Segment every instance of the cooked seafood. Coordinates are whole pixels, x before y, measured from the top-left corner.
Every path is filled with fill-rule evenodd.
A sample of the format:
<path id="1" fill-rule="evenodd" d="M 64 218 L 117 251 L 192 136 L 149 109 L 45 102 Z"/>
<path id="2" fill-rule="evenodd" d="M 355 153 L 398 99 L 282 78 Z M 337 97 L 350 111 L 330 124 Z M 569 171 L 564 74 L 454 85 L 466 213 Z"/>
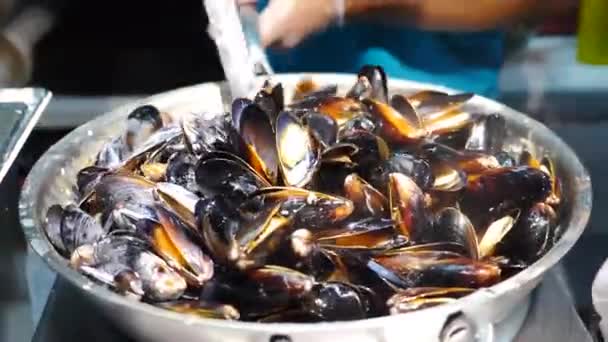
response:
<path id="1" fill-rule="evenodd" d="M 101 148 L 93 164 L 80 170 L 75 181 L 78 197 L 74 203 L 50 206 L 45 227 L 48 240 L 73 268 L 110 289 L 171 311 L 205 318 L 267 322 L 307 322 L 349 320 L 404 313 L 450 302 L 506 279 L 542 257 L 560 238 L 559 222 L 562 191 L 558 171 L 550 157 L 524 150 L 516 156 L 506 142 L 506 122 L 500 114 L 480 112 L 467 103 L 474 95 L 423 91 L 413 94 L 389 94 L 386 75 L 380 66 L 366 66 L 359 72 L 355 85 L 342 97 L 335 85 L 322 86 L 307 78 L 298 84 L 291 104 L 286 103 L 282 85 L 269 82 L 251 99 L 234 99 L 230 113 L 214 115 L 189 114 L 174 122 L 152 104 L 139 107 L 128 115 L 126 131 Z"/>

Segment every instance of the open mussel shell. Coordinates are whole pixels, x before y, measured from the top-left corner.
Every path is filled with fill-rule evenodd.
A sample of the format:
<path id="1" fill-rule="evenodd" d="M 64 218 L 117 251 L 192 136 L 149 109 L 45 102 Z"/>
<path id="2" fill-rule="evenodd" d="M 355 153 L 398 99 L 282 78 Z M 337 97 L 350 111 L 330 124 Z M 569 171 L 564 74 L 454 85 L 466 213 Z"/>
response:
<path id="1" fill-rule="evenodd" d="M 207 152 L 218 150 L 227 151 L 233 151 L 238 148 L 240 143 L 236 137 L 236 133 L 234 128 L 228 115 L 217 115 L 211 116 L 194 113 L 190 113 L 181 117 L 180 127 L 184 140 L 185 145 L 190 153 L 196 156 L 199 156 Z"/>
<path id="2" fill-rule="evenodd" d="M 143 241 L 129 235 L 110 235 L 94 244 L 81 246 L 72 256 L 71 264 L 77 267 L 88 266 L 108 268 L 108 267 L 128 269 L 135 273 L 140 280 L 144 296 L 153 301 L 175 300 L 182 295 L 186 288 L 186 281 L 163 260 L 149 250 L 149 246 Z"/>
<path id="3" fill-rule="evenodd" d="M 101 210 L 105 212 L 113 210 L 119 207 L 123 207 L 127 204 L 131 204 L 139 207 L 153 204 L 155 200 L 153 192 L 154 187 L 154 183 L 142 177 L 131 174 L 109 174 L 100 179 L 94 189 L 95 193 L 95 200 Z"/>
<path id="4" fill-rule="evenodd" d="M 309 78 L 304 78 L 297 83 L 295 89 L 292 101 L 293 103 L 312 101 L 328 97 L 336 96 L 337 92 L 337 85 L 333 84 L 322 86 L 316 83 L 313 79 Z"/>
<path id="5" fill-rule="evenodd" d="M 387 301 L 391 314 L 399 314 L 417 310 L 442 304 L 452 302 L 462 297 L 472 293 L 475 289 L 459 287 L 419 287 L 417 288 L 412 288 L 399 291 Z"/>
<path id="6" fill-rule="evenodd" d="M 302 187 L 308 183 L 312 178 L 318 166 L 320 158 L 320 152 L 318 147 L 315 142 L 311 137 L 308 130 L 297 118 L 288 112 L 283 112 L 279 114 L 276 123 L 276 150 L 278 153 L 278 160 L 285 185 L 291 186 Z"/>
<path id="7" fill-rule="evenodd" d="M 431 190 L 445 192 L 456 192 L 462 190 L 467 184 L 467 174 L 457 166 L 447 162 L 441 161 L 436 161 L 431 164 L 432 168 L 434 182 Z"/>
<path id="8" fill-rule="evenodd" d="M 523 213 L 513 228 L 508 232 L 497 246 L 496 255 L 508 255 L 527 264 L 530 264 L 537 260 L 549 250 L 555 243 L 559 237 L 559 233 L 556 226 L 557 218 L 557 214 L 549 204 L 539 202 Z"/>
<path id="9" fill-rule="evenodd" d="M 169 302 L 159 303 L 160 307 L 176 312 L 203 318 L 208 318 L 230 320 L 237 320 L 241 317 L 239 312 L 233 305 L 215 303 L 196 300 L 179 300 Z"/>
<path id="10" fill-rule="evenodd" d="M 452 167 L 456 167 L 468 175 L 474 175 L 486 172 L 486 171 L 501 167 L 498 161 L 493 155 L 472 151 L 462 151 L 456 150 L 444 144 L 434 142 L 422 145 L 419 150 L 422 156 L 434 162 L 438 161 L 452 165 Z"/>
<path id="11" fill-rule="evenodd" d="M 540 169 L 548 174 L 551 180 L 551 193 L 545 202 L 555 207 L 558 207 L 561 202 L 561 197 L 562 193 L 561 184 L 559 177 L 557 176 L 555 166 L 551 158 L 546 156 L 541 160 Z"/>
<path id="12" fill-rule="evenodd" d="M 205 254 L 196 241 L 192 238 L 184 224 L 177 216 L 160 205 L 156 205 L 155 208 L 158 213 L 158 222 L 147 220 L 141 220 L 137 225 L 138 232 L 147 239 L 155 251 L 165 259 L 169 265 L 178 270 L 190 285 L 195 286 L 201 286 L 214 275 L 214 265 L 212 260 Z"/>
<path id="13" fill-rule="evenodd" d="M 423 119 L 423 124 L 428 134 L 435 136 L 442 136 L 460 131 L 473 125 L 478 115 L 473 114 L 465 111 L 452 111 L 433 118 L 429 118 L 427 117 Z"/>
<path id="14" fill-rule="evenodd" d="M 451 95 L 441 92 L 425 90 L 415 94 L 410 95 L 407 97 L 410 102 L 418 112 L 421 117 L 425 120 L 432 120 L 440 118 L 445 115 L 457 111 L 468 101 L 475 95 L 471 93 L 466 93 Z"/>
<path id="15" fill-rule="evenodd" d="M 551 191 L 551 183 L 550 178 L 544 171 L 526 166 L 511 168 L 501 168 L 491 169 L 473 178 L 469 178 L 468 183 L 465 189 L 462 204 L 468 211 L 479 212 L 494 207 L 504 202 L 514 203 L 519 206 L 525 206 L 546 199 Z"/>
<path id="16" fill-rule="evenodd" d="M 261 190 L 252 195 L 252 200 L 259 200 L 270 203 L 282 203 L 280 214 L 287 217 L 292 217 L 296 228 L 322 227 L 342 221 L 351 215 L 354 209 L 353 202 L 345 198 L 298 188 L 288 187 L 270 187 Z"/>
<path id="17" fill-rule="evenodd" d="M 141 278 L 144 292 L 146 297 L 156 301 L 160 301 L 173 300 L 179 298 L 184 292 L 187 286 L 186 280 L 164 262 L 161 258 L 150 252 L 144 251 L 138 254 L 134 263 L 133 268 Z"/>
<path id="18" fill-rule="evenodd" d="M 94 165 L 98 167 L 111 169 L 120 166 L 123 160 L 124 160 L 129 156 L 132 151 L 126 144 L 122 137 L 118 137 L 109 142 L 104 145 L 97 155 Z"/>
<path id="19" fill-rule="evenodd" d="M 527 150 L 523 150 L 520 155 L 519 158 L 519 165 L 526 166 L 528 166 L 532 168 L 539 169 L 541 165 L 539 160 L 535 158 L 531 152 Z"/>
<path id="20" fill-rule="evenodd" d="M 140 170 L 143 176 L 149 180 L 155 182 L 163 181 L 165 177 L 167 167 L 167 163 L 151 162 L 146 162 L 140 166 Z"/>
<path id="21" fill-rule="evenodd" d="M 405 117 L 419 129 L 424 127 L 422 119 L 414 107 L 405 96 L 397 94 L 391 98 L 390 105 Z"/>
<path id="22" fill-rule="evenodd" d="M 437 97 L 444 97 L 449 95 L 444 92 L 432 90 L 422 90 L 409 94 L 405 95 L 412 105 L 416 108 L 420 107 L 424 102 L 427 102 Z"/>
<path id="23" fill-rule="evenodd" d="M 272 293 L 284 293 L 293 298 L 299 297 L 307 293 L 312 289 L 314 282 L 314 278 L 310 276 L 292 269 L 273 265 L 267 265 L 263 267 L 247 270 L 246 274 L 248 278 L 262 288 L 265 292 Z"/>
<path id="24" fill-rule="evenodd" d="M 237 267 L 244 269 L 263 265 L 270 256 L 279 249 L 281 245 L 286 239 L 287 234 L 290 232 L 292 218 L 279 212 L 281 208 L 281 203 L 271 204 L 268 209 L 261 212 L 250 222 L 245 222 L 236 235 L 236 240 L 239 246 L 239 259 L 237 263 Z"/>
<path id="25" fill-rule="evenodd" d="M 156 192 L 160 200 L 165 206 L 173 211 L 187 226 L 190 230 L 198 234 L 197 227 L 197 222 L 195 216 L 196 207 L 200 199 L 197 195 L 193 193 L 181 186 L 171 183 L 160 182 L 156 184 Z"/>
<path id="26" fill-rule="evenodd" d="M 356 174 L 352 174 L 347 176 L 344 182 L 344 192 L 346 197 L 353 201 L 356 210 L 358 210 L 362 215 L 382 216 L 386 213 L 388 213 L 388 201 L 385 196 L 362 178 Z"/>
<path id="27" fill-rule="evenodd" d="M 415 242 L 421 236 L 423 231 L 428 228 L 431 224 L 430 214 L 426 206 L 423 192 L 411 178 L 399 173 L 391 173 L 389 176 L 389 198 L 391 217 L 395 223 L 396 232 Z"/>
<path id="28" fill-rule="evenodd" d="M 312 234 L 320 247 L 328 249 L 358 249 L 369 252 L 376 250 L 384 250 L 405 244 L 406 240 L 395 234 L 392 220 L 380 218 L 367 218 L 362 220 L 351 222 L 341 228 L 316 231 Z"/>
<path id="29" fill-rule="evenodd" d="M 120 164 L 113 168 L 122 173 L 132 173 L 137 172 L 141 165 L 147 162 L 154 162 L 156 157 L 161 154 L 169 146 L 173 146 L 177 139 L 181 139 L 183 133 L 180 127 L 174 126 L 167 126 L 159 129 L 152 133 L 142 144 L 138 145 L 124 158 Z"/>
<path id="30" fill-rule="evenodd" d="M 514 210 L 513 212 L 498 219 L 490 224 L 487 228 L 483 236 L 479 242 L 479 255 L 482 259 L 492 255 L 494 252 L 497 246 L 510 231 L 514 226 L 519 218 L 520 212 L 519 210 Z"/>
<path id="31" fill-rule="evenodd" d="M 244 108 L 240 117 L 236 118 L 240 121 L 237 125 L 239 128 L 239 133 L 245 143 L 246 149 L 246 160 L 259 174 L 264 176 L 270 183 L 276 183 L 278 175 L 278 164 L 274 130 L 271 122 L 267 114 L 256 104 L 251 104 Z"/>
<path id="32" fill-rule="evenodd" d="M 329 163 L 338 163 L 347 164 L 355 166 L 356 165 L 352 158 L 352 157 L 357 155 L 360 151 L 359 146 L 349 143 L 337 143 L 328 148 L 323 151 L 321 158 L 321 162 L 326 164 Z"/>
<path id="33" fill-rule="evenodd" d="M 340 128 L 341 127 L 350 120 L 364 115 L 368 113 L 368 108 L 361 102 L 355 99 L 332 96 L 316 100 L 317 104 L 310 108 L 317 111 L 334 119 Z"/>
<path id="34" fill-rule="evenodd" d="M 411 122 L 408 118 L 389 105 L 381 102 L 369 99 L 364 100 L 364 102 L 368 107 L 373 116 L 378 119 L 380 124 L 379 128 L 383 136 L 392 142 L 405 144 L 418 142 L 424 137 L 426 133 L 423 129 L 419 128 L 415 122 Z"/>
<path id="35" fill-rule="evenodd" d="M 321 145 L 326 148 L 332 145 L 336 142 L 337 138 L 338 130 L 338 126 L 334 119 L 326 115 L 314 112 L 309 112 L 303 117 L 303 121 L 305 125 L 309 127 L 310 132 Z"/>
<path id="36" fill-rule="evenodd" d="M 477 233 L 473 225 L 466 215 L 456 208 L 445 208 L 439 212 L 432 228 L 423 234 L 425 242 L 451 242 L 463 246 L 467 253 L 466 256 L 474 260 L 479 259 L 480 255 L 478 244 Z"/>
<path id="37" fill-rule="evenodd" d="M 139 299 L 144 295 L 143 285 L 137 274 L 132 270 L 125 268 L 120 265 L 108 264 L 96 267 L 88 266 L 84 266 L 79 269 L 85 276 L 106 285 L 111 289 L 123 295 L 129 295 Z"/>

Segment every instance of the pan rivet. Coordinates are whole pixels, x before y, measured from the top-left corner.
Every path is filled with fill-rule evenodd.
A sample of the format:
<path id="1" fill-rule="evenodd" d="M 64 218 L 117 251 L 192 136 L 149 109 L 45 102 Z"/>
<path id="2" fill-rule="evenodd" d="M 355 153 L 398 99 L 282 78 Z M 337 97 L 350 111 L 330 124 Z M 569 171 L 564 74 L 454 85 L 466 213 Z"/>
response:
<path id="1" fill-rule="evenodd" d="M 456 312 L 448 317 L 440 334 L 439 341 L 444 342 L 472 342 L 477 341 L 476 334 L 477 334 L 475 324 L 461 312 Z"/>
<path id="2" fill-rule="evenodd" d="M 290 342 L 292 341 L 290 337 L 286 335 L 272 335 L 269 340 L 269 342 Z"/>

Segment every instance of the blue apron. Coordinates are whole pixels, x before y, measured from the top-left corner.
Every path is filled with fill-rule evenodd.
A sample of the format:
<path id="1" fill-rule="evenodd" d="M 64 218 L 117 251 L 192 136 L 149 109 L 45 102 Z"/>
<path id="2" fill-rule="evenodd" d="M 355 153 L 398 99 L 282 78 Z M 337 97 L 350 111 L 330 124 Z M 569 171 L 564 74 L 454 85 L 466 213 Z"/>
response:
<path id="1" fill-rule="evenodd" d="M 469 33 L 431 32 L 399 27 L 365 24 L 349 24 L 343 27 L 333 27 L 321 33 L 311 36 L 295 48 L 285 51 L 268 50 L 270 61 L 276 72 L 339 72 L 356 73 L 364 64 L 377 64 L 382 66 L 390 77 L 432 83 L 492 97 L 498 96 L 498 73 L 504 56 L 502 34 L 496 31 Z M 261 9 L 266 1 L 262 1 Z"/>

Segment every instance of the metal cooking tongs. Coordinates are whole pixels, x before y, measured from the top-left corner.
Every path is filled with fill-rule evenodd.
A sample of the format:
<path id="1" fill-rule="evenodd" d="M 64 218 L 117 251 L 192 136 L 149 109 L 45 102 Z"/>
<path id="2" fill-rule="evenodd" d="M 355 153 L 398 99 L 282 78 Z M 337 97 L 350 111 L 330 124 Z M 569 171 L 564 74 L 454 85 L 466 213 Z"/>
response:
<path id="1" fill-rule="evenodd" d="M 232 93 L 232 97 L 244 97 L 250 94 L 254 89 L 256 84 L 255 80 L 258 75 L 271 75 L 273 72 L 261 43 L 258 30 L 258 14 L 253 6 L 244 6 L 239 9 L 235 1 L 202 0 L 204 4 L 209 20 L 209 33 L 216 43 L 223 68 Z"/>

